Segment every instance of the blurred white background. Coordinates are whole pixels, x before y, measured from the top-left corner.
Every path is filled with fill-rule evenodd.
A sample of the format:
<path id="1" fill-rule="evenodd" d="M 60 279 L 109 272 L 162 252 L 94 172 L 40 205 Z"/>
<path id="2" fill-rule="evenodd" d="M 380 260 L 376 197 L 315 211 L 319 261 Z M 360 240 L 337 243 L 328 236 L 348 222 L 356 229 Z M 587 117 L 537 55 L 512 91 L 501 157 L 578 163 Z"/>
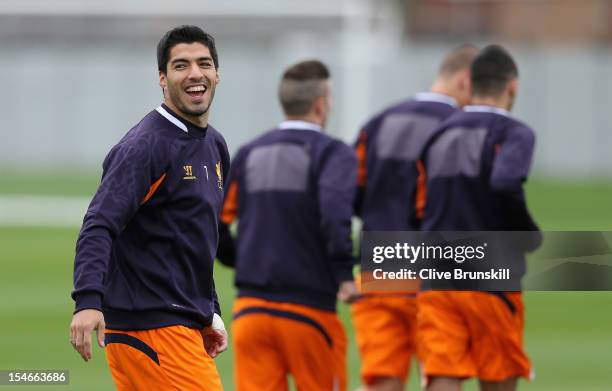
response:
<path id="1" fill-rule="evenodd" d="M 180 24 L 197 24 L 217 38 L 221 78 L 212 111 L 211 123 L 225 135 L 232 152 L 248 139 L 276 125 L 282 118 L 275 92 L 282 72 L 291 63 L 308 58 L 319 58 L 331 67 L 334 86 L 334 110 L 327 131 L 351 143 L 365 120 L 385 106 L 428 88 L 447 49 L 469 41 L 480 46 L 492 43 L 505 44 L 515 56 L 521 73 L 520 93 L 514 115 L 531 125 L 538 135 L 535 174 L 561 178 L 612 177 L 612 75 L 609 71 L 612 61 L 610 21 L 612 5 L 604 0 L 507 1 L 415 0 L 295 0 L 167 1 L 5 0 L 0 2 L 0 108 L 0 169 L 5 170 L 98 170 L 105 154 L 133 124 L 161 102 L 155 52 L 157 42 L 164 32 Z"/>

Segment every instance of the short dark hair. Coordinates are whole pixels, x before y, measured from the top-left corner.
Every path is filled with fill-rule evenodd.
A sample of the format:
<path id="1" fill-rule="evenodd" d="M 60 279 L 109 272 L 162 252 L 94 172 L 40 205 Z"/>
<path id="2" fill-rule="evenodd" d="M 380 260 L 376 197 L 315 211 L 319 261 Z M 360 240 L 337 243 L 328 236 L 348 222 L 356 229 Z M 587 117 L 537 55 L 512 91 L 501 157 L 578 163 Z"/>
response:
<path id="1" fill-rule="evenodd" d="M 189 25 L 182 25 L 171 30 L 164 34 L 157 46 L 157 54 L 158 70 L 165 73 L 167 72 L 167 62 L 168 64 L 171 49 L 178 44 L 185 43 L 189 44 L 196 42 L 201 43 L 209 49 L 215 68 L 218 69 L 219 67 L 218 57 L 215 45 L 215 41 L 213 37 L 197 26 Z"/>
<path id="2" fill-rule="evenodd" d="M 472 90 L 474 95 L 483 96 L 496 96 L 503 92 L 509 82 L 513 79 L 518 76 L 518 69 L 511 55 L 502 47 L 498 45 L 491 45 L 484 48 L 478 55 L 472 64 L 471 73 Z"/>
<path id="3" fill-rule="evenodd" d="M 465 44 L 454 49 L 445 56 L 440 66 L 439 75 L 446 76 L 451 76 L 463 70 L 469 70 L 474 60 L 478 54 L 478 49 L 476 46 L 469 44 Z"/>
<path id="4" fill-rule="evenodd" d="M 317 60 L 308 60 L 296 64 L 287 69 L 284 73 L 281 80 L 279 91 L 279 97 L 283 110 L 286 115 L 304 115 L 308 113 L 317 98 L 326 94 L 326 88 L 325 83 L 330 77 L 330 73 L 327 67 L 321 62 Z"/>

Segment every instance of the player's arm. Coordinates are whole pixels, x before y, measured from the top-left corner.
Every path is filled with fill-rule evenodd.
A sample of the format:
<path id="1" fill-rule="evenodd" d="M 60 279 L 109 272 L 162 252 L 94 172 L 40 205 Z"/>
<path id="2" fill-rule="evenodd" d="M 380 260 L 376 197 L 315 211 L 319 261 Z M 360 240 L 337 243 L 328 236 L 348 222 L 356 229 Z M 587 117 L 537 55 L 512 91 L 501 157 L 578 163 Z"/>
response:
<path id="1" fill-rule="evenodd" d="M 225 328 L 224 323 L 220 315 L 221 314 L 214 313 L 212 325 L 200 331 L 204 341 L 204 346 L 207 353 L 211 358 L 216 358 L 221 353 L 228 349 L 228 334 Z"/>
<path id="2" fill-rule="evenodd" d="M 221 311 L 219 299 L 216 289 L 215 283 L 213 278 L 212 285 L 212 294 L 214 310 L 212 324 L 201 331 L 204 342 L 204 346 L 208 355 L 214 359 L 217 355 L 226 350 L 228 346 L 228 335 L 225 329 L 224 323 L 221 317 Z M 221 162 L 222 176 L 224 183 L 224 197 L 227 197 L 228 185 L 230 178 L 230 156 L 224 139 L 220 137 L 217 142 L 217 146 L 221 157 Z M 228 226 L 223 223 L 223 208 L 219 221 L 219 242 L 217 250 L 217 259 L 226 259 L 226 255 L 219 253 L 225 249 L 223 243 L 225 238 L 223 229 L 227 229 L 228 236 L 229 232 Z"/>
<path id="3" fill-rule="evenodd" d="M 415 163 L 415 167 L 417 175 L 416 184 L 412 198 L 413 204 L 409 211 L 408 220 L 412 226 L 416 229 L 420 226 L 424 218 L 427 201 L 427 157 L 431 146 L 434 142 L 444 131 L 446 127 L 440 126 L 432 134 L 424 144 Z"/>
<path id="4" fill-rule="evenodd" d="M 225 185 L 224 201 L 220 218 L 219 229 L 219 243 L 217 253 L 217 259 L 223 264 L 230 267 L 235 267 L 236 257 L 236 248 L 234 239 L 231 234 L 230 228 L 232 224 L 236 222 L 238 214 L 239 189 L 240 181 L 239 182 L 242 160 L 243 151 L 238 151 L 228 173 L 227 181 Z"/>
<path id="5" fill-rule="evenodd" d="M 113 241 L 136 212 L 147 196 L 156 175 L 163 181 L 163 172 L 154 173 L 155 169 L 152 164 L 151 152 L 146 142 L 121 142 L 111 150 L 104 162 L 102 180 L 100 185 L 87 210 L 77 242 L 74 266 L 74 288 L 72 296 L 76 303 L 71 328 L 71 342 L 86 362 L 91 358 L 91 332 L 97 330 L 99 346 L 103 346 L 104 332 L 104 321 L 101 310 L 104 293 L 104 281 Z"/>
<path id="6" fill-rule="evenodd" d="M 370 119 L 363 127 L 359 133 L 357 139 L 353 145 L 355 151 L 355 155 L 357 159 L 357 185 L 354 203 L 354 214 L 357 216 L 361 216 L 367 185 L 368 185 L 367 180 L 368 173 L 367 169 L 368 165 L 368 160 L 372 158 L 373 153 L 370 151 L 373 135 L 375 135 L 380 127 L 384 118 L 384 113 L 381 113 Z"/>
<path id="7" fill-rule="evenodd" d="M 539 228 L 531 216 L 526 203 L 523 186 L 528 176 L 531 165 L 535 143 L 535 135 L 531 129 L 524 127 L 517 127 L 510 130 L 499 147 L 494 158 L 490 184 L 499 196 L 502 202 L 505 218 L 505 225 L 507 230 L 516 231 L 539 231 Z M 541 239 L 538 234 L 529 246 L 528 251 L 534 249 L 539 245 Z"/>
<path id="8" fill-rule="evenodd" d="M 237 179 L 234 179 L 230 170 L 229 184 L 226 184 L 226 188 L 222 210 L 219 223 L 219 242 L 217 252 L 217 259 L 223 264 L 230 267 L 235 267 L 236 255 L 235 243 L 231 233 L 230 228 L 236 219 L 238 212 L 238 183 Z"/>
<path id="9" fill-rule="evenodd" d="M 318 179 L 318 195 L 321 218 L 321 227 L 326 239 L 328 253 L 330 257 L 332 273 L 342 292 L 350 292 L 344 300 L 350 300 L 355 293 L 352 270 L 355 262 L 352 253 L 351 219 L 356 189 L 357 163 L 354 153 L 348 146 L 336 140 L 328 149 Z"/>
<path id="10" fill-rule="evenodd" d="M 408 221 L 415 229 L 419 227 L 424 217 L 427 198 L 427 178 L 425 165 L 425 161 L 422 159 L 418 159 L 415 164 L 417 174 L 416 183 L 412 196 L 414 201 L 413 203 L 413 207 L 409 208 Z"/>
<path id="11" fill-rule="evenodd" d="M 357 163 L 357 183 L 356 194 L 354 204 L 354 215 L 361 216 L 366 187 L 367 173 L 367 159 L 368 137 L 366 130 L 362 130 L 354 146 Z"/>
<path id="12" fill-rule="evenodd" d="M 228 334 L 225 328 L 224 323 L 221 317 L 221 310 L 215 285 L 213 280 L 213 294 L 214 312 L 211 326 L 204 328 L 201 332 L 204 342 L 205 349 L 210 357 L 214 358 L 227 349 L 228 345 Z"/>

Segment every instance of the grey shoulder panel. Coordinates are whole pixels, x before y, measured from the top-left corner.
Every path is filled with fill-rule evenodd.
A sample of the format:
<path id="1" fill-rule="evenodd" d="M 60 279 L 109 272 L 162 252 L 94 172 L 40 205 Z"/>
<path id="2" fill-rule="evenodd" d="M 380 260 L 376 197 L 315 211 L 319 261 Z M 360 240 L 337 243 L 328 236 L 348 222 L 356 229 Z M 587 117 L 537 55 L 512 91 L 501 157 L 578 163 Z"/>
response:
<path id="1" fill-rule="evenodd" d="M 439 122 L 438 118 L 412 114 L 399 113 L 388 115 L 383 121 L 376 142 L 376 151 L 378 156 L 383 159 L 395 159 L 407 161 L 414 161 L 418 158 L 425 143 L 436 129 Z"/>
<path id="2" fill-rule="evenodd" d="M 428 151 L 427 160 L 427 172 L 428 178 L 432 179 L 436 177 L 448 177 L 462 175 L 469 177 L 475 177 L 480 174 L 482 155 L 482 151 L 487 132 L 487 128 L 473 128 L 455 127 L 447 130 L 436 140 Z"/>
<path id="3" fill-rule="evenodd" d="M 306 191 L 308 184 L 308 179 L 311 162 L 311 158 L 305 147 L 299 145 L 286 143 L 277 144 L 255 147 L 249 154 L 246 161 L 246 176 L 247 192 L 274 191 Z"/>

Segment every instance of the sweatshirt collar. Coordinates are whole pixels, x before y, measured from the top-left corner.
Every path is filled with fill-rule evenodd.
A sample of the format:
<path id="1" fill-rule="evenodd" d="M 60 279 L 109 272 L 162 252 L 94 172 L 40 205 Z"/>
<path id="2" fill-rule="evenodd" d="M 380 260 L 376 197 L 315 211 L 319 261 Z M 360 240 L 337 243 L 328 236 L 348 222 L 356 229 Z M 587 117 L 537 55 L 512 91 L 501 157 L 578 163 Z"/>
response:
<path id="1" fill-rule="evenodd" d="M 199 138 L 205 138 L 208 128 L 209 127 L 201 127 L 194 124 L 184 119 L 175 113 L 166 105 L 162 103 L 161 106 L 157 107 L 156 111 L 165 118 L 177 127 L 186 133 L 194 137 Z"/>
<path id="2" fill-rule="evenodd" d="M 444 94 L 432 92 L 422 92 L 415 95 L 415 99 L 418 101 L 423 101 L 436 102 L 445 104 L 449 105 L 453 107 L 458 107 L 457 101 L 452 97 Z"/>
<path id="3" fill-rule="evenodd" d="M 278 126 L 279 129 L 305 130 L 309 130 L 321 132 L 322 128 L 318 125 L 314 123 L 300 120 L 288 120 L 281 122 Z"/>
<path id="4" fill-rule="evenodd" d="M 493 113 L 501 115 L 506 117 L 510 117 L 510 112 L 502 108 L 486 105 L 469 105 L 464 107 L 464 111 L 467 112 L 480 112 Z"/>

